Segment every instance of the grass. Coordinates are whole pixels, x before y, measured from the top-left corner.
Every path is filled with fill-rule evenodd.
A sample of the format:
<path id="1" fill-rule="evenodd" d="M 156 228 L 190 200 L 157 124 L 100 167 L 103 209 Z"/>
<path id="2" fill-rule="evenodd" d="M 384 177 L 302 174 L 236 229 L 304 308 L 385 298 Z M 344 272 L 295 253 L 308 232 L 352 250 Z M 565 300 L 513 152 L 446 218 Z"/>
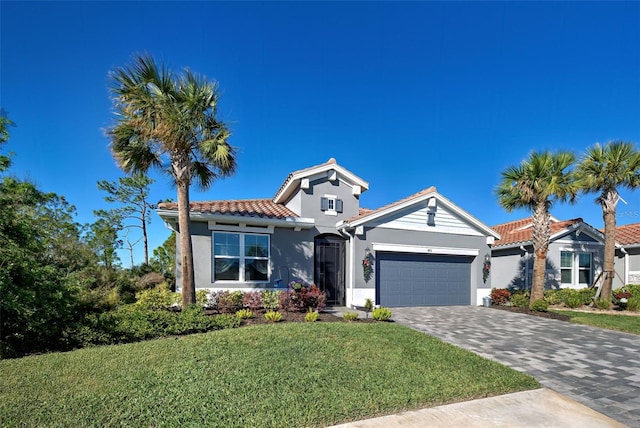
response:
<path id="1" fill-rule="evenodd" d="M 100 347 L 0 361 L 0 424 L 4 426 L 182 426 L 268 427 L 323 426 L 411 409 L 536 388 L 540 386 L 533 378 L 419 332 L 391 323 L 287 323 L 274 325 L 262 325 L 131 344 Z"/>
<path id="2" fill-rule="evenodd" d="M 608 329 L 632 333 L 640 334 L 640 317 L 636 316 L 604 314 L 600 314 L 562 310 L 553 310 L 555 312 L 566 315 L 571 317 L 571 322 Z"/>

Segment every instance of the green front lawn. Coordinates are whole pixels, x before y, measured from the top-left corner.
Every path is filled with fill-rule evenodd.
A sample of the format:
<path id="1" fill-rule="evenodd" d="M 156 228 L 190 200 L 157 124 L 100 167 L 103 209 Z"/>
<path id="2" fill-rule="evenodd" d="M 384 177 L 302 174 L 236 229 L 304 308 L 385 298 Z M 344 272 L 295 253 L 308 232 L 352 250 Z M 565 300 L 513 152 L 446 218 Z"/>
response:
<path id="1" fill-rule="evenodd" d="M 581 312 L 563 310 L 553 310 L 555 312 L 566 315 L 571 317 L 571 322 L 598 327 L 632 333 L 640 334 L 640 317 L 638 316 L 602 314 Z"/>
<path id="2" fill-rule="evenodd" d="M 101 347 L 0 361 L 0 419 L 2 426 L 250 426 L 271 427 L 323 426 L 411 409 L 540 387 L 533 378 L 411 329 L 391 323 L 289 323 L 273 325 L 264 325 L 122 345 Z"/>

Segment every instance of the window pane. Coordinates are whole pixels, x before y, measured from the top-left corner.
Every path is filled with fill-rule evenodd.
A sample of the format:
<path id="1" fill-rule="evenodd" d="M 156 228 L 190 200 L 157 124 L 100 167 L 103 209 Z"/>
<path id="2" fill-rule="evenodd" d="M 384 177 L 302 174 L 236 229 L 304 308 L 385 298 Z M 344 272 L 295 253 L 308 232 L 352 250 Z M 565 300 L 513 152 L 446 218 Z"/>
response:
<path id="1" fill-rule="evenodd" d="M 334 210 L 335 208 L 335 200 L 333 199 L 328 199 L 328 209 L 330 210 Z"/>
<path id="2" fill-rule="evenodd" d="M 261 235 L 245 235 L 245 256 L 252 257 L 268 257 L 269 253 L 269 237 Z"/>
<path id="3" fill-rule="evenodd" d="M 561 252 L 561 267 L 564 268 L 569 268 L 573 266 L 573 253 L 569 252 Z"/>
<path id="4" fill-rule="evenodd" d="M 591 284 L 591 271 L 589 270 L 580 270 L 579 273 L 579 283 L 582 284 Z"/>
<path id="5" fill-rule="evenodd" d="M 214 280 L 228 280 L 239 281 L 239 269 L 240 263 L 239 259 L 227 258 L 220 259 L 215 259 L 215 271 Z"/>
<path id="6" fill-rule="evenodd" d="M 268 281 L 268 260 L 245 259 L 245 280 L 250 281 Z"/>
<path id="7" fill-rule="evenodd" d="M 582 253 L 580 254 L 579 255 L 579 267 L 582 268 L 591 268 L 591 254 L 587 253 Z"/>
<path id="8" fill-rule="evenodd" d="M 569 269 L 562 269 L 561 272 L 561 283 L 566 284 L 571 284 L 572 282 L 572 271 Z"/>
<path id="9" fill-rule="evenodd" d="M 239 234 L 227 233 L 214 233 L 214 256 L 232 256 L 236 257 L 240 256 Z"/>

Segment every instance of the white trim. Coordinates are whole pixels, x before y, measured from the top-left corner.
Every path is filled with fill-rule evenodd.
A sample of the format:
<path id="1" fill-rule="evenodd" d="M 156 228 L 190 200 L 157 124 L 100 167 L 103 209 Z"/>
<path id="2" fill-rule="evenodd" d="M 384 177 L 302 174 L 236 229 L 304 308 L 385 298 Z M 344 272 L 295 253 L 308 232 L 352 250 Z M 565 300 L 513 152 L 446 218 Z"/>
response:
<path id="1" fill-rule="evenodd" d="M 211 284 L 222 285 L 249 284 L 262 284 L 270 282 L 272 273 L 271 264 L 271 238 L 268 234 L 262 233 L 245 233 L 237 231 L 228 232 L 223 230 L 213 230 L 211 233 Z M 239 280 L 215 280 L 215 262 L 216 258 L 215 249 L 215 240 L 214 233 L 231 233 L 239 235 L 239 256 L 226 256 L 219 255 L 218 259 L 239 259 Z M 246 236 L 262 236 L 267 238 L 267 249 L 268 253 L 267 257 L 247 256 L 244 253 L 246 246 Z M 257 260 L 267 260 L 267 280 L 247 280 L 245 277 L 246 259 Z"/>
<path id="2" fill-rule="evenodd" d="M 338 174 L 343 176 L 349 180 L 345 183 L 351 186 L 360 186 L 362 191 L 367 190 L 370 184 L 368 183 L 336 163 L 326 163 L 321 165 L 290 174 L 285 183 L 274 197 L 272 202 L 279 203 L 284 202 L 296 187 L 299 186 L 299 181 L 305 178 L 311 178 L 317 174 L 323 174 L 326 178 L 328 170 L 333 170 Z"/>
<path id="3" fill-rule="evenodd" d="M 455 255 L 479 256 L 479 250 L 476 249 L 445 247 L 436 247 L 412 245 L 395 244 L 385 243 L 372 243 L 373 251 L 398 252 L 424 254 Z"/>
<path id="4" fill-rule="evenodd" d="M 241 232 L 252 233 L 273 234 L 275 228 L 272 224 L 265 227 L 256 227 L 248 226 L 245 224 L 239 224 L 238 226 L 225 224 L 218 224 L 214 221 L 208 221 L 208 229 L 214 231 L 220 231 Z"/>

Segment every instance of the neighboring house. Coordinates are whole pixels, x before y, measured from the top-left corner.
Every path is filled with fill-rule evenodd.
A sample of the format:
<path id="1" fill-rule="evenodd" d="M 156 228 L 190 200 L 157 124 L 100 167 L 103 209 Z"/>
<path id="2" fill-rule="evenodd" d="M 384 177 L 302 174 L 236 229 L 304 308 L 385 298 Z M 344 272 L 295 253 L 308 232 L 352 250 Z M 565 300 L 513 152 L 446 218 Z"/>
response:
<path id="1" fill-rule="evenodd" d="M 477 305 L 490 291 L 490 278 L 484 283 L 482 271 L 484 260 L 490 257 L 490 247 L 499 234 L 450 201 L 431 187 L 399 201 L 375 210 L 360 208 L 360 195 L 369 189 L 368 183 L 330 159 L 326 163 L 290 173 L 272 199 L 192 202 L 190 207 L 196 288 L 213 290 L 230 289 L 248 290 L 284 287 L 293 279 L 315 284 L 326 291 L 329 304 L 350 306 L 363 305 L 366 297 L 383 306 Z M 177 229 L 177 204 L 163 202 L 156 211 L 171 228 Z M 177 284 L 181 284 L 180 255 L 177 254 Z M 373 268 L 368 275 L 362 263 L 366 260 Z"/>
<path id="2" fill-rule="evenodd" d="M 604 234 L 579 218 L 561 221 L 552 217 L 550 226 L 551 236 L 547 256 L 545 289 L 554 288 L 569 287 L 578 289 L 602 283 L 601 273 L 603 269 L 604 245 Z M 492 227 L 501 237 L 492 248 L 492 285 L 497 288 L 529 289 L 532 283 L 533 261 L 532 221 L 530 217 Z M 623 248 L 616 242 L 616 271 L 624 264 Z M 617 274 L 614 278 L 613 287 L 618 288 L 625 284 L 624 276 Z"/>
<path id="3" fill-rule="evenodd" d="M 625 284 L 640 284 L 640 223 L 636 223 L 616 227 L 616 241 L 621 245 L 622 263 L 619 263 L 616 259 L 616 268 L 617 276 L 624 278 Z"/>

